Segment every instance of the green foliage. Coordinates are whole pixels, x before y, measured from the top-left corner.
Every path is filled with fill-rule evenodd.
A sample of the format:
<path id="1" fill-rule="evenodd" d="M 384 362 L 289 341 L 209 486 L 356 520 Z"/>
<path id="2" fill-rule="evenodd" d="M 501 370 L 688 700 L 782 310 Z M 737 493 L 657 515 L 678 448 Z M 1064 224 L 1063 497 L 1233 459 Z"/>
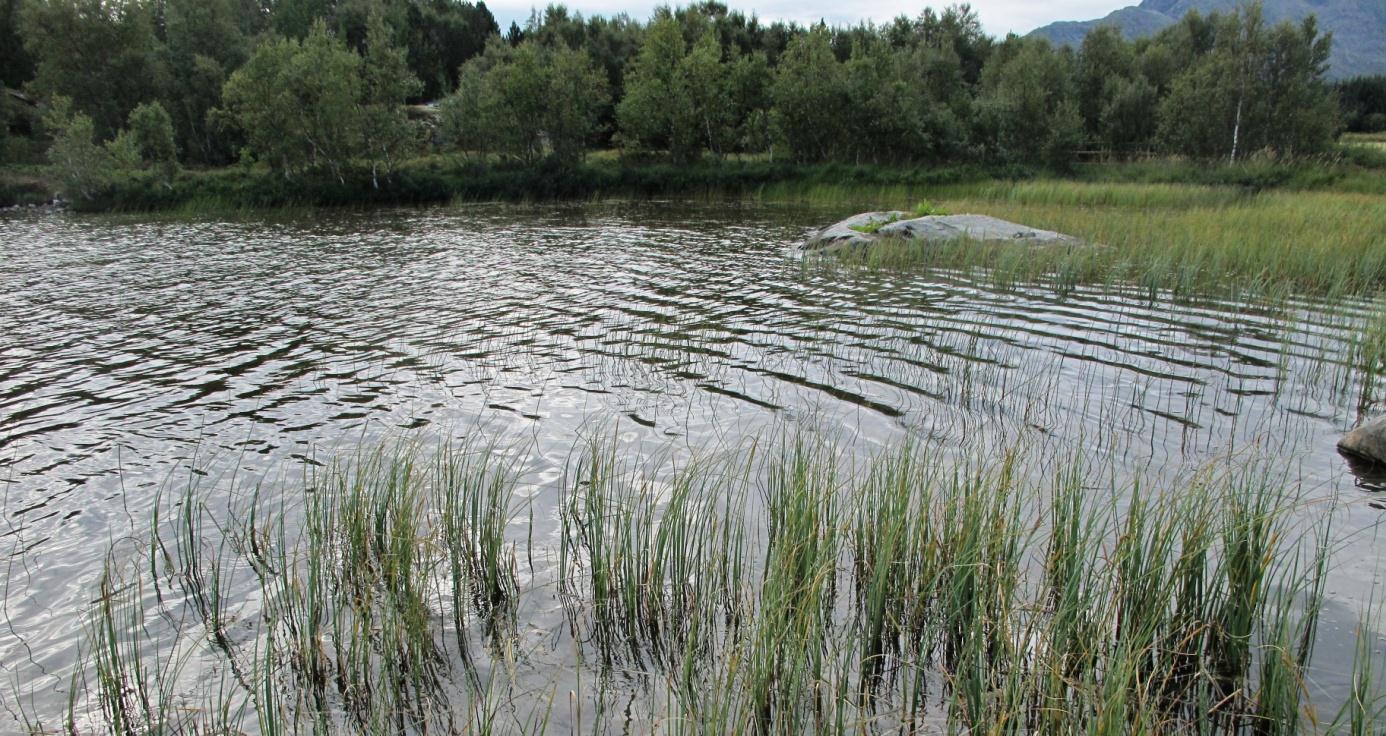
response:
<path id="1" fill-rule="evenodd" d="M 279 0 L 275 4 L 272 22 L 273 30 L 282 37 L 297 40 L 305 39 L 313 30 L 314 24 L 331 19 L 334 3 L 329 0 Z"/>
<path id="2" fill-rule="evenodd" d="M 599 112 L 607 100 L 605 80 L 584 51 L 565 48 L 546 49 L 529 40 L 512 48 L 496 41 L 484 54 L 463 66 L 457 91 L 441 105 L 444 137 L 463 150 L 483 154 L 493 153 L 531 165 L 548 153 L 566 164 L 580 160 L 596 130 Z"/>
<path id="3" fill-rule="evenodd" d="M 422 89 L 422 84 L 410 70 L 404 49 L 396 47 L 382 16 L 376 13 L 369 21 L 365 53 L 362 66 L 363 86 L 360 115 L 361 137 L 371 162 L 373 184 L 379 187 L 379 171 L 382 165 L 387 172 L 393 168 L 396 161 L 416 149 L 416 127 L 409 121 L 401 104 Z"/>
<path id="4" fill-rule="evenodd" d="M 388 169 L 413 140 L 413 132 L 400 106 L 419 85 L 406 68 L 403 53 L 390 42 L 388 32 L 378 20 L 372 22 L 365 58 L 350 49 L 318 21 L 303 40 L 281 39 L 264 42 L 244 65 L 229 78 L 223 91 L 223 117 L 245 132 L 250 151 L 283 175 L 310 169 L 324 169 L 343 182 L 346 168 L 358 159 L 370 161 L 374 181 L 382 164 Z"/>
<path id="5" fill-rule="evenodd" d="M 137 153 L 136 165 L 146 165 L 157 171 L 160 177 L 167 181 L 176 173 L 178 167 L 176 146 L 172 121 L 167 111 L 157 102 L 137 106 L 129 117 L 129 133 Z"/>
<path id="6" fill-rule="evenodd" d="M 1359 133 L 1377 133 L 1386 132 L 1386 75 L 1358 78 L 1339 83 L 1336 87 L 1339 99 L 1344 125 L 1348 131 Z"/>
<path id="7" fill-rule="evenodd" d="M 112 139 L 137 105 L 158 101 L 171 118 L 176 148 L 189 163 L 225 164 L 243 150 L 282 174 L 321 170 L 343 181 L 350 166 L 370 167 L 376 185 L 423 141 L 400 103 L 445 98 L 440 137 L 468 151 L 531 164 L 549 155 L 572 164 L 590 147 L 615 145 L 642 156 L 663 155 L 678 163 L 750 153 L 809 163 L 1008 163 L 1062 170 L 1082 155 L 1132 159 L 1160 151 L 1196 159 L 1309 158 L 1331 153 L 1338 125 L 1333 92 L 1323 81 L 1331 42 L 1314 24 L 1268 26 L 1254 4 L 1227 14 L 1190 15 L 1153 37 L 1129 42 L 1112 28 L 1090 32 L 1077 53 L 1019 37 L 997 42 L 983 34 L 977 14 L 964 6 L 874 25 L 836 28 L 761 22 L 714 1 L 658 10 L 646 25 L 624 16 L 588 18 L 552 5 L 502 37 L 485 5 L 447 0 L 35 0 L 0 0 L 0 37 L 18 26 L 25 50 L 6 73 L 42 96 L 67 95 L 94 123 L 98 137 Z M 1338 88 L 1351 126 L 1386 125 L 1374 84 L 1368 79 Z"/>
<path id="8" fill-rule="evenodd" d="M 29 51 L 25 47 L 20 25 L 20 9 L 25 0 L 0 0 L 0 88 L 6 86 L 17 88 L 32 78 L 34 63 Z"/>
<path id="9" fill-rule="evenodd" d="M 599 117 L 601 110 L 610 104 L 606 78 L 592 62 L 587 52 L 583 50 L 559 47 L 549 52 L 547 60 L 549 68 L 549 105 L 545 116 L 547 137 L 552 154 L 561 161 L 571 163 L 583 158 L 592 139 L 599 129 Z"/>
<path id="10" fill-rule="evenodd" d="M 922 200 L 915 205 L 912 212 L 915 217 L 942 216 L 949 214 L 946 210 L 927 200 Z"/>
<path id="11" fill-rule="evenodd" d="M 1073 81 L 1072 61 L 1069 55 L 1056 51 L 1046 41 L 1012 38 L 997 50 L 983 72 L 982 89 L 978 101 L 978 129 L 984 143 L 996 159 L 1020 161 L 1060 168 L 1066 167 L 1082 142 L 1083 122 Z"/>
<path id="12" fill-rule="evenodd" d="M 846 150 L 856 161 L 939 161 L 954 157 L 962 151 L 966 135 L 967 97 L 959 58 L 950 50 L 930 47 L 892 48 L 879 43 L 866 42 L 856 45 L 844 67 L 847 88 L 845 118 Z"/>
<path id="13" fill-rule="evenodd" d="M 172 122 L 167 112 L 156 102 L 137 106 L 130 115 L 128 129 L 119 130 L 114 137 L 101 144 L 90 116 L 73 112 L 71 104 L 66 98 L 57 98 L 44 121 L 52 140 L 47 154 L 67 197 L 79 205 L 100 201 L 121 184 L 130 181 L 130 175 L 142 169 L 150 169 L 154 180 L 166 188 L 171 186 L 178 167 Z"/>
<path id="14" fill-rule="evenodd" d="M 735 150 L 748 153 L 763 153 L 769 151 L 772 143 L 772 132 L 770 128 L 771 86 L 773 75 L 766 54 L 758 51 L 749 54 L 741 55 L 731 62 L 727 74 L 727 95 L 733 115 L 732 121 Z"/>
<path id="15" fill-rule="evenodd" d="M 298 114 L 298 105 L 291 90 L 290 65 L 301 49 L 299 42 L 287 39 L 272 39 L 261 44 L 245 64 L 228 79 L 222 91 L 222 107 L 218 114 L 230 125 L 245 132 L 248 148 L 260 159 L 276 169 L 286 173 L 304 164 L 307 158 L 303 141 L 299 139 L 302 121 Z"/>
<path id="16" fill-rule="evenodd" d="M 422 83 L 410 95 L 436 101 L 455 89 L 460 67 L 467 61 L 482 53 L 491 37 L 500 32 L 494 17 L 483 2 L 462 2 L 455 0 L 279 0 L 274 3 L 270 18 L 271 26 L 279 35 L 300 40 L 307 37 L 315 22 L 321 21 L 355 50 L 368 48 L 367 38 L 374 18 L 383 22 L 394 45 L 403 50 L 410 73 Z"/>
<path id="17" fill-rule="evenodd" d="M 702 35 L 678 65 L 675 90 L 681 100 L 676 109 L 683 111 L 690 117 L 693 130 L 693 150 L 704 149 L 719 157 L 733 144 L 735 112 L 731 106 L 731 98 L 728 93 L 728 66 L 723 63 L 721 48 L 713 34 L 709 32 Z"/>
<path id="18" fill-rule="evenodd" d="M 459 69 L 465 62 L 483 52 L 489 38 L 498 34 L 499 29 L 494 18 L 483 2 L 474 3 L 451 0 L 420 0 L 407 4 L 404 46 L 407 50 L 410 69 L 423 85 L 416 93 L 426 100 L 437 100 L 456 87 Z"/>
<path id="19" fill-rule="evenodd" d="M 897 214 L 891 214 L 882 218 L 873 220 L 867 223 L 860 225 L 851 226 L 850 229 L 866 234 L 877 234 L 880 230 L 886 226 L 894 223 L 900 221 L 901 216 Z"/>
<path id="20" fill-rule="evenodd" d="M 373 186 L 368 172 L 350 171 L 343 181 L 318 176 L 289 179 L 259 167 L 249 166 L 185 173 L 169 187 L 153 187 L 139 177 L 124 177 L 97 199 L 77 203 L 81 209 L 131 211 L 201 208 L 213 210 L 313 206 L 352 206 L 486 200 L 542 200 L 611 197 L 724 196 L 743 195 L 794 200 L 816 199 L 826 191 L 837 206 L 846 201 L 867 204 L 889 192 L 1002 178 L 1007 180 L 1032 176 L 1033 172 L 1017 167 L 984 168 L 973 166 L 872 167 L 836 164 L 798 165 L 762 161 L 689 164 L 592 162 L 573 166 L 549 157 L 532 166 L 500 165 L 491 162 L 434 157 L 405 162 L 378 188 Z"/>
<path id="21" fill-rule="evenodd" d="M 1125 41 L 1115 27 L 1105 26 L 1094 30 L 1083 39 L 1074 70 L 1075 82 L 1086 134 L 1090 140 L 1099 140 L 1103 135 L 1102 114 L 1109 103 L 1112 85 L 1120 81 L 1130 80 L 1136 73 L 1135 49 L 1133 45 Z"/>
<path id="22" fill-rule="evenodd" d="M 9 157 L 9 128 L 11 116 L 11 103 L 4 84 L 0 82 L 0 164 L 7 162 Z"/>
<path id="23" fill-rule="evenodd" d="M 1155 138 L 1158 119 L 1157 115 L 1159 99 L 1158 91 L 1143 75 L 1111 80 L 1104 88 L 1104 100 L 1100 109 L 1098 122 L 1099 140 L 1105 150 L 1123 154 L 1134 153 L 1150 147 Z"/>
<path id="24" fill-rule="evenodd" d="M 686 161 L 696 157 L 699 137 L 698 122 L 705 113 L 697 107 L 689 86 L 684 81 L 685 67 L 703 66 L 697 62 L 684 62 L 688 54 L 682 31 L 675 20 L 667 17 L 657 19 L 649 26 L 638 56 L 631 63 L 625 78 L 625 95 L 618 105 L 616 112 L 623 145 L 634 150 L 667 149 L 676 161 Z"/>
<path id="25" fill-rule="evenodd" d="M 1150 148 L 1156 131 L 1159 92 L 1149 75 L 1163 76 L 1162 66 L 1166 61 L 1165 47 L 1154 46 L 1141 53 L 1135 45 L 1125 41 L 1114 28 L 1104 27 L 1092 32 L 1084 39 L 1075 70 L 1079 107 L 1083 120 L 1085 137 L 1089 143 L 1118 154 L 1129 154 Z"/>
<path id="26" fill-rule="evenodd" d="M 773 109 L 773 124 L 795 160 L 830 160 L 839 153 L 844 142 L 842 119 L 848 83 L 843 68 L 834 55 L 826 29 L 817 28 L 792 39 L 780 60 L 772 89 Z"/>
<path id="27" fill-rule="evenodd" d="M 117 172 L 135 170 L 140 168 L 143 162 L 139 143 L 135 135 L 130 130 L 122 130 L 117 132 L 116 136 L 104 144 L 104 149 L 109 159 L 111 177 Z"/>
<path id="28" fill-rule="evenodd" d="M 1159 138 L 1170 151 L 1205 158 L 1226 158 L 1234 162 L 1256 151 L 1268 150 L 1289 156 L 1323 153 L 1331 146 L 1337 125 L 1335 104 L 1328 87 L 1322 80 L 1330 47 L 1329 38 L 1320 35 L 1312 18 L 1297 27 L 1286 24 L 1267 30 L 1258 6 L 1250 6 L 1231 15 L 1211 18 L 1214 47 L 1173 82 L 1169 95 L 1161 104 Z"/>
<path id="29" fill-rule="evenodd" d="M 252 49 L 251 37 L 262 30 L 263 19 L 254 0 L 167 0 L 164 5 L 164 38 L 171 76 L 169 93 L 163 97 L 163 103 L 172 118 L 179 147 L 191 161 L 209 164 L 221 164 L 229 162 L 238 143 L 233 131 L 216 129 L 208 123 L 208 112 L 220 104 L 222 87 L 231 73 L 245 63 Z"/>
<path id="30" fill-rule="evenodd" d="M 98 143 L 95 123 L 88 115 L 71 112 L 71 104 L 64 98 L 58 98 L 45 121 L 52 139 L 48 154 L 49 161 L 55 168 L 66 195 L 72 199 L 91 199 L 112 183 L 117 167 L 117 157 L 130 159 L 133 142 L 128 136 L 120 143 L 108 149 Z M 117 154 L 113 158 L 112 149 Z"/>
<path id="31" fill-rule="evenodd" d="M 96 133 L 108 137 L 120 129 L 137 104 L 159 98 L 167 87 L 168 73 L 157 34 L 155 7 L 141 0 L 44 0 L 24 3 L 19 9 L 25 47 L 37 62 L 32 87 L 44 96 L 64 96 L 72 100 L 73 108 L 92 119 Z"/>

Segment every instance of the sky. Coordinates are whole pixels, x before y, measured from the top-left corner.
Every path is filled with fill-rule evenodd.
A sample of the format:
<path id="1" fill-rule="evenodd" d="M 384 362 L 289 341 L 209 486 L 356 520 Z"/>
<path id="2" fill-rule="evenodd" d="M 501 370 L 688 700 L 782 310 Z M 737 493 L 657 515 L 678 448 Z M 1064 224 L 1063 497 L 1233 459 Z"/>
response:
<path id="1" fill-rule="evenodd" d="M 931 5 L 940 10 L 954 0 L 927 2 L 901 0 L 861 0 L 855 3 L 838 0 L 723 0 L 727 5 L 748 15 L 754 12 L 762 21 L 785 20 L 806 24 L 824 20 L 830 25 L 850 25 L 862 20 L 885 22 L 901 14 L 914 17 L 925 7 Z M 1101 17 L 1122 6 L 1138 4 L 1139 0 L 972 0 L 971 4 L 978 13 L 987 31 L 997 37 L 1012 32 L 1023 34 L 1055 20 L 1086 20 Z M 682 5 L 688 2 L 656 2 L 649 0 L 565 0 L 562 4 L 585 15 L 608 15 L 623 12 L 640 19 L 647 19 L 655 6 L 663 4 Z M 503 31 L 514 20 L 523 25 L 533 7 L 543 8 L 549 0 L 486 0 Z"/>

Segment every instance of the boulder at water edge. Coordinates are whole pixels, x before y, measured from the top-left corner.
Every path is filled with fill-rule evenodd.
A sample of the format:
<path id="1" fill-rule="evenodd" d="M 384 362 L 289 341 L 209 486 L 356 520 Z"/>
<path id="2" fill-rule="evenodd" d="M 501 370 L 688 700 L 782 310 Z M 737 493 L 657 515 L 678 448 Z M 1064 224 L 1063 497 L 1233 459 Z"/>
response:
<path id="1" fill-rule="evenodd" d="M 842 246 L 863 245 L 875 242 L 877 236 L 870 231 L 887 224 L 903 221 L 907 214 L 899 211 L 886 211 L 884 212 L 871 212 L 855 215 L 832 225 L 816 233 L 805 245 L 805 249 L 818 249 Z"/>
<path id="2" fill-rule="evenodd" d="M 834 224 L 812 236 L 802 247 L 806 250 L 826 250 L 870 244 L 883 239 L 894 239 L 941 243 L 964 241 L 995 242 L 1014 242 L 1039 245 L 1074 245 L 1080 243 L 1077 239 L 1060 233 L 1034 228 L 983 215 L 957 215 L 929 216 L 909 219 L 905 212 L 887 211 L 860 214 Z"/>
<path id="3" fill-rule="evenodd" d="M 1341 452 L 1382 464 L 1386 464 L 1386 416 L 1382 416 L 1361 425 L 1344 436 L 1338 443 L 1338 448 Z"/>

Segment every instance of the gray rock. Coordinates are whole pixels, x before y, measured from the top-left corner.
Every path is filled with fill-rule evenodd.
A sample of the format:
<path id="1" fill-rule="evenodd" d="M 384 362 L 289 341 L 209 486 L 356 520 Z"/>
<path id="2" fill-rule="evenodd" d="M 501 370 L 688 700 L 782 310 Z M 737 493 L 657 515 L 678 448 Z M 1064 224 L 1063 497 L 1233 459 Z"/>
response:
<path id="1" fill-rule="evenodd" d="M 1076 238 L 1055 232 L 1033 228 L 984 215 L 956 215 L 932 216 L 910 219 L 902 212 L 874 212 L 858 215 L 830 226 L 811 237 L 802 247 L 807 250 L 835 249 L 868 244 L 884 239 L 902 239 L 936 243 L 955 242 L 967 240 L 982 242 L 1020 242 L 1038 245 L 1075 245 L 1080 243 Z M 855 228 L 885 222 L 875 233 L 864 233 Z"/>
<path id="2" fill-rule="evenodd" d="M 909 215 L 900 211 L 886 211 L 859 214 L 836 223 L 817 233 L 804 245 L 805 249 L 822 249 L 826 248 L 868 244 L 877 241 L 877 236 L 857 230 L 858 227 L 868 227 L 878 223 L 884 223 L 902 220 Z"/>
<path id="3" fill-rule="evenodd" d="M 1337 445 L 1340 452 L 1378 463 L 1386 464 L 1386 416 L 1382 416 L 1363 424 L 1342 437 Z"/>

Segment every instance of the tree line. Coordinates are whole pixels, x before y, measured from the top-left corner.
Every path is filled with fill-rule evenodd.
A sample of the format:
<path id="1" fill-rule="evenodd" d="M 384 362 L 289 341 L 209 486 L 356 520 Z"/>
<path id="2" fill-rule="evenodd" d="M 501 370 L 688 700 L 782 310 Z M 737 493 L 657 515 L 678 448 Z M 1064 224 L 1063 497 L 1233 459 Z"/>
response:
<path id="1" fill-rule="evenodd" d="M 1336 85 L 1339 97 L 1343 125 L 1347 131 L 1359 133 L 1379 133 L 1386 132 L 1386 74 L 1347 80 L 1340 82 Z"/>
<path id="2" fill-rule="evenodd" d="M 482 54 L 463 65 L 457 90 L 442 105 L 447 140 L 467 150 L 531 161 L 543 151 L 568 159 L 593 146 L 665 154 L 677 162 L 736 154 L 766 154 L 803 162 L 842 161 L 868 163 L 975 161 L 1016 162 L 1063 167 L 1084 151 L 1120 156 L 1164 153 L 1234 161 L 1260 151 L 1293 158 L 1329 151 L 1341 126 L 1336 92 L 1324 81 L 1331 41 L 1311 19 L 1301 24 L 1268 25 L 1256 4 L 1222 15 L 1191 15 L 1150 40 L 1127 41 L 1113 28 L 1098 29 L 1076 51 L 1014 36 L 999 41 L 984 34 L 976 14 L 965 4 L 880 26 L 835 27 L 763 26 L 718 4 L 706 4 L 660 12 L 639 31 L 639 43 L 612 44 L 601 41 L 611 26 L 583 24 L 554 8 L 523 30 L 492 39 Z M 547 97 L 570 113 L 562 120 L 537 108 Z M 623 63 L 610 63 L 613 46 L 627 55 Z M 580 89 L 583 104 L 571 105 L 571 91 Z"/>
<path id="3" fill-rule="evenodd" d="M 342 178 L 348 169 L 368 170 L 376 182 L 400 160 L 431 148 L 531 164 L 544 158 L 573 163 L 599 147 L 687 162 L 745 154 L 801 162 L 911 163 L 998 162 L 1064 167 L 1083 154 L 1123 157 L 1161 153 L 1233 161 L 1259 154 L 1301 158 L 1329 151 L 1343 125 L 1347 102 L 1375 94 L 1369 84 L 1352 95 L 1324 81 L 1331 38 L 1314 23 L 1269 25 L 1255 3 L 1226 14 L 1192 14 L 1154 37 L 1130 42 L 1112 28 L 1097 29 L 1076 49 L 1053 47 L 1041 39 L 989 37 L 967 4 L 852 28 L 763 22 L 710 0 L 686 7 L 661 8 L 644 24 L 623 15 L 586 18 L 555 5 L 502 32 L 485 4 L 441 0 L 0 0 L 0 84 L 47 103 L 34 131 L 52 140 L 50 159 L 98 172 L 137 166 L 170 177 L 178 165 L 260 164 L 289 177 L 311 170 Z M 0 115 L 15 117 L 16 102 L 0 93 Z"/>

